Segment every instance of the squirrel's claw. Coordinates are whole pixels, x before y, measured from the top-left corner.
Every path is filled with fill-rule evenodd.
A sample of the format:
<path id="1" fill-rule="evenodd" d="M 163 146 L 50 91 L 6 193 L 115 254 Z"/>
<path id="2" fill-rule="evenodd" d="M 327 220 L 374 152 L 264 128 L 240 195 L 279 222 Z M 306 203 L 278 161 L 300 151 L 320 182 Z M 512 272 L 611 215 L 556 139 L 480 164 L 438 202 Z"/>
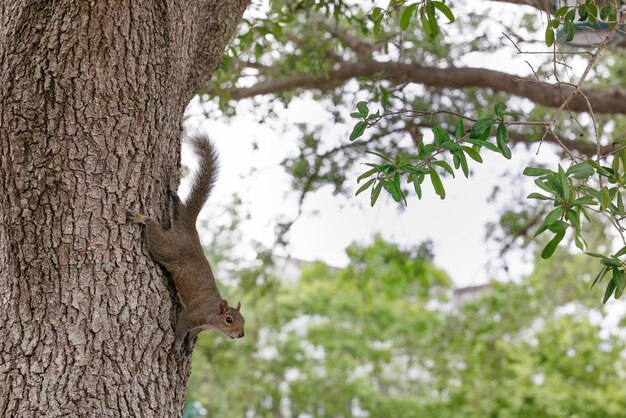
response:
<path id="1" fill-rule="evenodd" d="M 129 209 L 126 209 L 126 217 L 127 221 L 134 221 L 136 214 L 137 213 Z"/>
<path id="2" fill-rule="evenodd" d="M 134 223 L 140 223 L 145 224 L 148 219 L 148 217 L 142 215 L 127 208 L 126 213 L 126 217 L 127 221 L 130 221 Z"/>

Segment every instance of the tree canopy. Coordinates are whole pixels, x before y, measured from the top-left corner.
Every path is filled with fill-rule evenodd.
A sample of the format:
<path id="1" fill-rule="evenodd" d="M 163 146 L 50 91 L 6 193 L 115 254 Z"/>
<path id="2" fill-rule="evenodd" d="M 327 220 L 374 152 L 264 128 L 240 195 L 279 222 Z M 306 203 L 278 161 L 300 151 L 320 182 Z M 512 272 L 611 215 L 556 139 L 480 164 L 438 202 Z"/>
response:
<path id="1" fill-rule="evenodd" d="M 237 100 L 255 99 L 258 118 L 281 118 L 277 106 L 288 105 L 295 97 L 310 97 L 324 104 L 334 124 L 346 126 L 345 137 L 328 138 L 322 127 L 300 124 L 299 154 L 284 159 L 283 166 L 292 176 L 301 206 L 310 192 L 329 184 L 338 193 L 369 193 L 372 207 L 384 193 L 403 205 L 409 197 L 434 192 L 444 200 L 448 178 L 457 175 L 469 176 L 483 162 L 485 153 L 495 153 L 506 159 L 528 146 L 539 153 L 522 174 L 534 178 L 536 188 L 519 209 L 508 211 L 500 224 L 512 242 L 521 235 L 526 243 L 543 233 L 541 257 L 548 258 L 567 236 L 581 250 L 598 259 L 599 280 L 607 276 L 605 300 L 623 293 L 626 245 L 621 221 L 626 215 L 622 196 L 626 163 L 624 135 L 626 105 L 623 73 L 625 64 L 620 47 L 624 24 L 619 2 L 586 1 L 556 9 L 547 1 L 487 1 L 456 5 L 434 0 L 393 0 L 387 3 L 305 0 L 293 2 L 272 2 L 253 5 L 245 18 L 240 33 L 226 53 L 216 77 L 201 96 L 208 107 L 218 104 L 224 115 L 233 115 Z M 622 245 L 609 242 L 590 249 L 584 231 L 587 222 L 606 222 Z M 282 242 L 293 220 L 280 224 L 278 242 Z M 571 47 L 574 36 L 582 34 L 588 44 Z M 560 164 L 552 164 L 548 155 L 560 154 Z M 513 228 L 508 221 L 513 213 L 517 220 Z"/>

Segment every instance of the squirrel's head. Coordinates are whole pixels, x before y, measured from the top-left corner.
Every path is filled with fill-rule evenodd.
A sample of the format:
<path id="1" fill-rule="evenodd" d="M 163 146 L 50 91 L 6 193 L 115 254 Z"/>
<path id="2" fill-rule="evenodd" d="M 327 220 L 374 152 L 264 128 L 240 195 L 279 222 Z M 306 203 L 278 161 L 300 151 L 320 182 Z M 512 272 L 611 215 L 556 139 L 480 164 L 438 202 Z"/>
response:
<path id="1" fill-rule="evenodd" d="M 245 321 L 240 312 L 241 303 L 238 303 L 236 308 L 228 306 L 228 303 L 225 299 L 220 301 L 218 317 L 215 326 L 220 332 L 232 339 L 236 338 L 240 338 L 244 336 L 244 327 Z"/>

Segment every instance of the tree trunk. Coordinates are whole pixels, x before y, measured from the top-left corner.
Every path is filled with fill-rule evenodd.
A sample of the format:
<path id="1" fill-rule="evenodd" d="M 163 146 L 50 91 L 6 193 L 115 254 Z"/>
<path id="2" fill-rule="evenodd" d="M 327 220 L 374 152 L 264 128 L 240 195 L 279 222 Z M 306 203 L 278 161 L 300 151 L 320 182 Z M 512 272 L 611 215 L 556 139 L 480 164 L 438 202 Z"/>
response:
<path id="1" fill-rule="evenodd" d="M 138 226 L 125 222 L 126 207 L 147 212 L 164 223 L 168 215 L 167 187 L 176 186 L 178 178 L 182 114 L 187 103 L 212 74 L 249 0 L 149 1 L 4 0 L 0 4 L 0 250 L 0 417 L 114 416 L 167 417 L 180 415 L 190 368 L 190 357 L 172 353 L 173 331 L 178 305 L 170 280 L 149 256 Z"/>

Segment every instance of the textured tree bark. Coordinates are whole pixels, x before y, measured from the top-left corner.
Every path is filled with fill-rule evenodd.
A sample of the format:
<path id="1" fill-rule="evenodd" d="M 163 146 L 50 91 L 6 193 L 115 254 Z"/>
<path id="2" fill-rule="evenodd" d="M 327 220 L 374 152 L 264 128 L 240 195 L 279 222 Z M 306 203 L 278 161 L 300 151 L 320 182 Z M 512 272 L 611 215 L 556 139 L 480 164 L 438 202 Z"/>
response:
<path id="1" fill-rule="evenodd" d="M 165 417 L 180 415 L 190 368 L 189 357 L 173 355 L 172 346 L 177 303 L 170 280 L 148 255 L 139 227 L 125 223 L 125 208 L 136 208 L 164 220 L 168 213 L 167 188 L 178 180 L 182 112 L 193 95 L 212 74 L 249 0 L 163 1 L 6 0 L 0 6 L 0 276 L 0 417 L 116 416 Z"/>

